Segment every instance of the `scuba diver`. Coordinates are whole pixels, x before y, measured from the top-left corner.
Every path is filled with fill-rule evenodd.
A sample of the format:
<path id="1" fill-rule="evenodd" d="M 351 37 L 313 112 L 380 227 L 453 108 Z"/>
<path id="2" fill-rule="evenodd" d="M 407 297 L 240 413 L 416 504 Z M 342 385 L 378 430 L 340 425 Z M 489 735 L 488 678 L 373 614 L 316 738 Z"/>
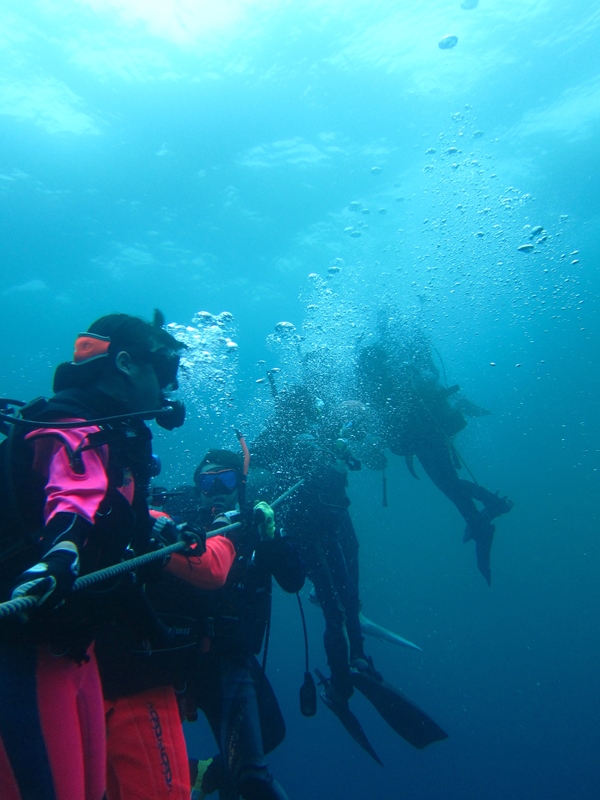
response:
<path id="1" fill-rule="evenodd" d="M 358 355 L 357 372 L 360 397 L 379 415 L 381 432 L 381 452 L 386 445 L 394 454 L 404 456 L 410 473 L 417 478 L 413 462 L 415 455 L 432 482 L 453 502 L 465 521 L 464 542 L 475 540 L 477 565 L 486 582 L 491 586 L 490 556 L 495 527 L 492 520 L 512 510 L 513 502 L 490 491 L 473 480 L 462 479 L 458 473 L 463 463 L 453 442 L 454 436 L 467 426 L 465 416 L 484 416 L 490 413 L 461 396 L 459 385 L 447 387 L 441 383 L 439 371 L 434 363 L 429 342 L 417 329 L 403 331 L 403 337 L 395 337 L 383 330 L 373 344 L 363 346 Z"/>
<path id="2" fill-rule="evenodd" d="M 108 588 L 72 591 L 76 578 L 149 550 L 152 524 L 146 501 L 147 489 L 156 465 L 151 451 L 151 433 L 144 421 L 152 419 L 169 431 L 183 424 L 185 413 L 182 403 L 168 401 L 166 393 L 175 388 L 180 349 L 184 346 L 163 329 L 164 317 L 157 311 L 152 323 L 122 313 L 100 317 L 76 339 L 73 360 L 59 365 L 54 374 L 54 394 L 49 401 L 39 398 L 27 405 L 4 400 L 1 482 L 3 520 L 0 542 L 0 600 L 5 601 L 0 621 L 0 783 L 3 797 L 34 797 L 38 800 L 103 800 L 106 787 L 106 762 L 103 700 L 93 642 L 99 630 L 110 621 L 131 625 L 139 611 L 135 582 L 129 573 Z M 10 406 L 23 406 L 10 414 Z M 17 614 L 9 612 L 27 605 Z"/>
<path id="3" fill-rule="evenodd" d="M 348 704 L 355 688 L 366 696 L 392 728 L 418 748 L 447 737 L 438 725 L 393 687 L 385 682 L 365 653 L 360 611 L 359 580 L 359 543 L 348 509 L 350 501 L 346 492 L 349 471 L 360 470 L 361 464 L 351 453 L 350 440 L 363 438 L 365 410 L 361 403 L 346 402 L 330 413 L 306 387 L 299 385 L 278 393 L 275 398 L 275 412 L 251 446 L 253 465 L 268 470 L 280 489 L 302 478 L 303 484 L 288 500 L 282 510 L 284 530 L 297 543 L 325 619 L 324 645 L 330 672 L 329 678 L 316 671 L 323 687 L 321 696 L 325 704 L 335 713 L 358 743 L 377 761 L 381 763 Z"/>
<path id="4" fill-rule="evenodd" d="M 136 800 L 141 797 L 151 797 L 155 800 L 189 800 L 190 786 L 187 752 L 180 716 L 180 698 L 187 681 L 191 680 L 200 657 L 202 622 L 195 613 L 201 592 L 217 591 L 224 585 L 235 557 L 234 544 L 226 536 L 216 535 L 207 540 L 203 531 L 184 522 L 177 525 L 165 512 L 149 509 L 154 520 L 151 543 L 161 548 L 183 540 L 189 545 L 184 551 L 173 553 L 152 565 L 138 570 L 137 579 L 143 590 L 134 598 L 142 611 L 132 624 L 108 624 L 97 637 L 95 646 L 105 702 L 107 750 L 107 800 Z"/>
<path id="5" fill-rule="evenodd" d="M 194 718 L 196 706 L 204 712 L 219 748 L 219 756 L 201 763 L 194 789 L 199 798 L 218 788 L 221 800 L 233 800 L 239 796 L 247 800 L 287 800 L 287 795 L 270 773 L 265 758 L 285 737 L 285 726 L 277 701 L 265 674 L 264 652 L 262 668 L 255 657 L 264 645 L 266 652 L 271 609 L 272 576 L 286 592 L 298 593 L 305 582 L 305 570 L 295 545 L 275 528 L 273 509 L 263 500 L 248 508 L 245 497 L 249 458 L 247 448 L 244 455 L 227 450 L 209 450 L 194 473 L 194 492 L 176 490 L 162 508 L 176 519 L 183 515 L 205 530 L 208 542 L 225 526 L 238 524 L 237 530 L 228 533 L 235 545 L 236 558 L 223 589 L 202 595 L 195 611 L 203 622 L 202 655 L 188 684 L 185 703 L 188 715 Z"/>

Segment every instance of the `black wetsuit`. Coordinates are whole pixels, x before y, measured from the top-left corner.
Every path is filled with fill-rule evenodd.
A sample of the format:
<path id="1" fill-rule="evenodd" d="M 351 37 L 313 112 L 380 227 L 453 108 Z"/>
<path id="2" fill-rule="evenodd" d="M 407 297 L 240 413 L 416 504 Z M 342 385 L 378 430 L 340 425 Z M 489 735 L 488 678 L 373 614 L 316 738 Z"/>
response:
<path id="1" fill-rule="evenodd" d="M 336 453 L 331 433 L 317 427 L 311 434 L 291 435 L 289 426 L 279 425 L 276 420 L 259 435 L 251 448 L 253 464 L 270 470 L 278 479 L 277 491 L 286 489 L 301 477 L 305 482 L 282 506 L 279 517 L 283 522 L 286 532 L 296 542 L 307 568 L 307 574 L 313 585 L 325 619 L 324 645 L 332 677 L 331 684 L 338 697 L 343 701 L 351 695 L 350 664 L 355 659 L 364 658 L 363 641 L 360 624 L 359 573 L 359 544 L 348 509 L 350 502 L 346 492 L 348 468 L 358 469 L 360 464 L 352 459 L 348 451 Z"/>
<path id="2" fill-rule="evenodd" d="M 3 528 L 0 600 L 7 600 L 19 572 L 40 560 L 57 540 L 78 546 L 83 574 L 119 563 L 130 552 L 143 553 L 148 547 L 151 524 L 145 500 L 151 454 L 149 429 L 140 421 L 131 420 L 90 430 L 85 423 L 70 431 L 54 429 L 51 420 L 89 420 L 120 414 L 126 410 L 109 397 L 81 389 L 70 389 L 56 394 L 35 418 L 47 422 L 45 429 L 35 430 L 27 442 L 18 432 L 1 446 L 6 457 L 2 477 L 3 511 L 14 526 Z M 26 625 L 15 619 L 5 620 L 0 631 L 0 745 L 7 755 L 0 766 L 1 795 L 41 798 L 101 796 L 105 789 L 103 702 L 92 639 L 112 621 L 116 627 L 131 623 L 137 615 L 133 603 L 139 594 L 129 575 L 69 594 L 58 608 L 39 608 Z M 12 532 L 23 536 L 21 549 L 18 536 L 7 542 L 4 535 Z M 44 526 L 44 514 L 48 509 L 57 511 Z"/>
<path id="3" fill-rule="evenodd" d="M 236 557 L 224 588 L 204 595 L 201 602 L 206 652 L 199 661 L 192 688 L 196 705 L 204 712 L 219 746 L 220 756 L 213 769 L 221 770 L 217 782 L 221 800 L 232 800 L 240 795 L 246 800 L 286 800 L 286 794 L 269 772 L 264 755 L 283 740 L 285 729 L 272 691 L 256 660 L 256 655 L 260 652 L 270 616 L 272 576 L 285 591 L 293 593 L 300 591 L 305 581 L 305 569 L 297 550 L 289 538 L 276 534 L 274 539 L 261 540 L 245 513 L 241 532 L 232 533 L 236 550 Z M 259 713 L 264 707 L 263 699 L 272 705 L 275 730 L 269 729 L 269 720 Z M 234 515 L 232 521 L 240 518 Z"/>
<path id="4" fill-rule="evenodd" d="M 362 400 L 370 404 L 380 417 L 382 439 L 394 454 L 404 456 L 413 475 L 412 460 L 415 455 L 430 479 L 453 503 L 466 522 L 465 539 L 475 539 L 478 544 L 477 556 L 479 568 L 489 584 L 490 580 L 489 558 L 494 528 L 490 520 L 510 510 L 512 503 L 472 481 L 460 477 L 458 471 L 462 465 L 451 439 L 468 424 L 462 413 L 449 400 L 450 396 L 459 390 L 459 386 L 445 387 L 439 382 L 439 375 L 429 353 L 415 360 L 404 363 L 380 343 L 364 349 L 359 356 L 359 384 Z"/>

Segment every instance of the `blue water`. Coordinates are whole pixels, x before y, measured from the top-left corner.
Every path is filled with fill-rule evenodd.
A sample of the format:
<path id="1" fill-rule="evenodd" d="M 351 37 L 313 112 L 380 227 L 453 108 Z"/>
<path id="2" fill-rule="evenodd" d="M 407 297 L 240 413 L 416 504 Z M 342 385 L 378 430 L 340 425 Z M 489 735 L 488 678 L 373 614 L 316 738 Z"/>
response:
<path id="1" fill-rule="evenodd" d="M 270 763 L 291 797 L 403 797 L 424 800 L 553 800 L 598 798 L 598 466 L 597 361 L 600 228 L 600 74 L 597 50 L 600 10 L 592 0 L 483 0 L 469 11 L 457 0 L 252 1 L 31 0 L 27 4 L 5 0 L 0 11 L 0 304 L 2 324 L 1 394 L 26 398 L 49 392 L 53 366 L 69 357 L 75 335 L 99 315 L 119 310 L 148 317 L 157 305 L 173 323 L 187 326 L 199 310 L 232 312 L 234 321 L 221 333 L 239 345 L 226 351 L 225 339 L 212 334 L 182 384 L 191 413 L 185 429 L 156 437 L 168 482 L 188 477 L 207 445 L 229 445 L 231 423 L 256 433 L 271 407 L 263 367 L 279 366 L 281 383 L 298 376 L 298 353 L 317 349 L 333 363 L 329 392 L 348 367 L 358 333 L 370 330 L 378 308 L 392 306 L 419 322 L 443 357 L 449 380 L 494 414 L 471 422 L 456 443 L 478 480 L 515 500 L 513 512 L 498 522 L 490 591 L 477 572 L 472 548 L 461 544 L 462 520 L 422 473 L 418 483 L 393 456 L 388 474 L 389 508 L 382 509 L 380 475 L 366 470 L 351 477 L 352 511 L 361 543 L 362 586 L 365 614 L 422 645 L 422 654 L 369 643 L 378 668 L 432 714 L 451 738 L 420 753 L 396 738 L 361 697 L 352 703 L 386 766 L 383 770 L 362 753 L 323 706 L 315 719 L 303 720 L 296 706 L 304 656 L 295 599 L 276 593 L 269 670 L 288 723 L 288 737 Z M 311 662 L 324 669 L 319 610 L 309 607 Z M 189 735 L 196 755 L 208 755 L 214 746 L 201 725 Z M 276 335 L 275 324 L 292 321 L 298 340 Z M 448 34 L 459 37 L 455 48 L 442 51 L 437 43 Z"/>

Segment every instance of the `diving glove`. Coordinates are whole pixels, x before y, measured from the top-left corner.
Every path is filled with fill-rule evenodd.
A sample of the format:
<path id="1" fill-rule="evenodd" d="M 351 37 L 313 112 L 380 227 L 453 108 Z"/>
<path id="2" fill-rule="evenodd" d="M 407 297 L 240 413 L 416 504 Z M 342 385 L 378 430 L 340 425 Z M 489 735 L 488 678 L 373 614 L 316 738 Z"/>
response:
<path id="1" fill-rule="evenodd" d="M 38 606 L 45 604 L 47 608 L 54 608 L 61 604 L 70 592 L 79 572 L 79 555 L 77 547 L 74 543 L 68 540 L 63 540 L 52 548 L 46 555 L 43 560 L 28 569 L 19 577 L 18 582 L 11 594 L 12 599 L 28 596 L 35 598 Z M 20 615 L 26 619 L 28 612 L 24 612 Z"/>
<path id="2" fill-rule="evenodd" d="M 198 556 L 204 553 L 206 549 L 205 543 L 206 539 L 205 533 L 201 530 L 185 522 L 177 525 L 168 515 L 164 515 L 157 518 L 152 527 L 152 535 L 155 540 L 163 546 L 169 546 L 180 542 L 184 542 L 189 546 L 181 552 L 185 555 L 193 555 Z"/>
<path id="3" fill-rule="evenodd" d="M 158 425 L 167 431 L 171 431 L 183 425 L 185 420 L 185 406 L 183 402 L 179 400 L 174 400 L 168 402 L 160 412 L 156 415 L 155 420 Z"/>
<path id="4" fill-rule="evenodd" d="M 198 761 L 197 768 L 197 776 L 191 794 L 191 800 L 203 800 L 217 788 L 203 786 L 205 776 L 207 771 L 213 762 L 212 758 L 208 759 L 203 761 Z"/>
<path id="5" fill-rule="evenodd" d="M 264 501 L 259 501 L 254 507 L 254 517 L 260 536 L 261 540 L 273 539 L 275 535 L 275 525 L 274 512 L 270 505 Z"/>

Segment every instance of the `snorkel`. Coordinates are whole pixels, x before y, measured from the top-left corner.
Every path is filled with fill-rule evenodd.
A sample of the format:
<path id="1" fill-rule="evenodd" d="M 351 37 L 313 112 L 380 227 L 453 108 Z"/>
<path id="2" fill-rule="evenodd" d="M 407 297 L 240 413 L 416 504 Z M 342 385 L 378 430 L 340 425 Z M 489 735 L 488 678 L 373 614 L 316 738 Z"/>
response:
<path id="1" fill-rule="evenodd" d="M 243 435 L 239 429 L 234 429 L 242 450 L 243 456 L 243 465 L 242 478 L 240 484 L 238 495 L 240 508 L 243 508 L 245 503 L 246 495 L 247 478 L 249 469 L 250 459 L 250 453 L 247 444 Z"/>

